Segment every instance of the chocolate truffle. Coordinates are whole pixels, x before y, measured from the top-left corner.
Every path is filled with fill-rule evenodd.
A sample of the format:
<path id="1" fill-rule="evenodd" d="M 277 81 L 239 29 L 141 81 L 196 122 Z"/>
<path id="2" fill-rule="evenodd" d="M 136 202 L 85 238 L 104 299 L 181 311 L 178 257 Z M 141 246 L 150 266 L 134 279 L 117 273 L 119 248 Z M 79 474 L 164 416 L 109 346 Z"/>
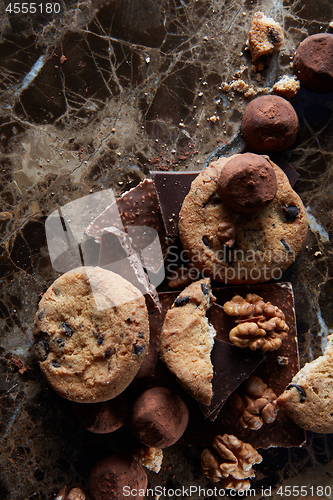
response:
<path id="1" fill-rule="evenodd" d="M 325 33 L 319 33 L 311 36 L 304 39 L 299 46 L 296 52 L 293 62 L 293 67 L 294 73 L 300 81 L 303 87 L 310 91 L 320 93 L 333 92 L 333 34 Z"/>
<path id="2" fill-rule="evenodd" d="M 146 474 L 142 466 L 136 460 L 131 457 L 124 456 L 119 454 L 113 454 L 105 457 L 97 461 L 91 470 L 88 484 L 91 500 L 119 500 L 126 499 L 131 500 L 144 497 L 148 482 Z"/>
<path id="3" fill-rule="evenodd" d="M 291 147 L 295 141 L 299 130 L 299 124 L 297 115 L 292 105 L 282 97 L 273 95 L 259 97 L 250 102 L 247 106 L 244 113 L 241 124 L 241 130 L 243 138 L 248 148 L 255 152 L 262 153 L 276 152 L 285 150 Z"/>
<path id="4" fill-rule="evenodd" d="M 109 401 L 98 403 L 90 403 L 84 404 L 78 403 L 74 403 L 73 408 L 74 413 L 77 419 L 85 429 L 91 432 L 99 434 L 109 433 L 114 431 L 121 427 L 125 422 L 128 412 L 128 402 L 123 393 L 117 397 Z"/>
<path id="5" fill-rule="evenodd" d="M 165 448 L 177 442 L 184 432 L 187 426 L 189 418 L 189 414 L 188 409 L 183 400 L 176 394 L 164 387 L 154 387 L 143 392 L 134 403 L 132 409 L 130 417 L 130 424 L 133 432 L 138 439 L 144 444 L 151 447 L 161 448 Z"/>
<path id="6" fill-rule="evenodd" d="M 265 207 L 274 197 L 277 191 L 277 181 L 274 169 L 270 163 L 262 156 L 251 153 L 244 153 L 236 156 L 229 160 L 222 169 L 218 179 L 217 189 L 220 197 L 225 206 L 238 213 L 254 213 Z"/>

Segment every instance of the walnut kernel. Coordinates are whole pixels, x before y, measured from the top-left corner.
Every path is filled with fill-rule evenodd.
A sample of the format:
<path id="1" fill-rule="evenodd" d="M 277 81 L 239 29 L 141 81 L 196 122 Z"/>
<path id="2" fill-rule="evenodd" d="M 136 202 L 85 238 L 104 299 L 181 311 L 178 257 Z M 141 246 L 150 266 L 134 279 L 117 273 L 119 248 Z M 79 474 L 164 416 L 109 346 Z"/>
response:
<path id="1" fill-rule="evenodd" d="M 277 406 L 276 402 L 277 398 L 276 394 L 258 377 L 253 375 L 248 380 L 244 382 L 239 390 L 231 395 L 228 401 L 228 403 L 232 412 L 239 420 L 240 425 L 244 428 L 249 428 L 252 430 L 257 430 L 261 428 L 264 423 L 271 423 L 276 419 L 277 413 Z"/>
<path id="2" fill-rule="evenodd" d="M 222 244 L 228 247 L 232 247 L 235 243 L 236 236 L 236 232 L 234 224 L 226 222 L 223 222 L 219 224 L 217 233 L 217 237 L 221 244 Z"/>
<path id="3" fill-rule="evenodd" d="M 222 436 L 219 435 L 214 438 L 212 445 L 215 453 L 207 448 L 202 452 L 201 459 L 201 464 L 202 472 L 214 482 L 220 481 L 226 489 L 246 490 L 250 488 L 250 484 L 249 479 L 255 476 L 253 465 L 262 462 L 262 457 L 257 452 L 249 443 L 244 443 L 234 436 L 225 434 Z"/>
<path id="4" fill-rule="evenodd" d="M 227 315 L 238 317 L 237 324 L 229 333 L 229 337 L 232 343 L 239 347 L 248 347 L 252 350 L 259 348 L 264 352 L 276 350 L 280 347 L 282 342 L 287 336 L 289 328 L 285 322 L 285 317 L 282 311 L 278 307 L 273 305 L 269 302 L 265 302 L 261 297 L 255 294 L 247 294 L 244 300 L 240 295 L 234 296 L 232 300 L 225 303 L 223 308 Z"/>

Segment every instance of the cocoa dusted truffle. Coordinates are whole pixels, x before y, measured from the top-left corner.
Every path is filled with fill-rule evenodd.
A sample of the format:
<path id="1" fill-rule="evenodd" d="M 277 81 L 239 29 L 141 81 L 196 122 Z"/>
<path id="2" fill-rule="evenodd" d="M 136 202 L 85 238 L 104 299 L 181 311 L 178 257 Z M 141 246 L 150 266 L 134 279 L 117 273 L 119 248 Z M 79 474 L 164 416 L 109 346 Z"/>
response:
<path id="1" fill-rule="evenodd" d="M 119 500 L 126 499 L 131 500 L 143 498 L 148 484 L 147 476 L 143 468 L 136 460 L 131 457 L 124 456 L 119 454 L 113 454 L 105 457 L 97 461 L 91 470 L 88 483 L 91 500 Z"/>
<path id="2" fill-rule="evenodd" d="M 268 160 L 262 156 L 251 153 L 244 153 L 236 156 L 229 160 L 222 169 L 218 179 L 218 193 L 225 206 L 238 213 L 254 213 L 265 207 L 274 197 L 277 191 L 277 181 L 274 169 Z"/>
<path id="3" fill-rule="evenodd" d="M 300 81 L 303 87 L 310 91 L 318 93 L 333 92 L 333 34 L 327 33 L 319 33 L 307 37 L 302 41 L 297 50 L 293 62 L 293 67 L 294 73 Z"/>
<path id="4" fill-rule="evenodd" d="M 189 418 L 188 408 L 182 399 L 176 394 L 164 387 L 154 387 L 143 392 L 134 403 L 132 409 L 130 417 L 130 424 L 133 432 L 138 439 L 145 445 L 158 448 L 165 448 L 177 442 L 184 432 L 187 426 Z"/>
<path id="5" fill-rule="evenodd" d="M 295 141 L 299 130 L 299 124 L 297 115 L 292 105 L 282 97 L 273 95 L 259 97 L 250 102 L 247 106 L 244 113 L 241 124 L 241 131 L 244 140 L 249 149 L 258 153 L 265 153 L 282 151 L 291 147 Z"/>
<path id="6" fill-rule="evenodd" d="M 123 393 L 117 397 L 109 401 L 98 403 L 90 403 L 84 404 L 78 403 L 74 403 L 73 408 L 74 413 L 77 419 L 85 429 L 93 433 L 101 434 L 113 432 L 122 426 L 125 422 L 128 412 L 129 407 L 127 399 Z"/>

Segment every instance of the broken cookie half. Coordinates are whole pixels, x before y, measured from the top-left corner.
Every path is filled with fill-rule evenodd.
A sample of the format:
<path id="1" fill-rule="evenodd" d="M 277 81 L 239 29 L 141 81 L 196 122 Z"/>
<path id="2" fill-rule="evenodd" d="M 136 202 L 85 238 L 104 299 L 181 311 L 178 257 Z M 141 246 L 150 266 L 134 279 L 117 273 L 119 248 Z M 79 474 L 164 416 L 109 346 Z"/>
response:
<path id="1" fill-rule="evenodd" d="M 161 356 L 168 369 L 176 376 L 180 384 L 191 396 L 204 405 L 210 405 L 213 393 L 212 385 L 213 369 L 210 355 L 214 344 L 215 330 L 206 317 L 206 312 L 215 300 L 211 290 L 210 279 L 206 278 L 191 284 L 180 293 L 166 314 L 161 333 Z"/>

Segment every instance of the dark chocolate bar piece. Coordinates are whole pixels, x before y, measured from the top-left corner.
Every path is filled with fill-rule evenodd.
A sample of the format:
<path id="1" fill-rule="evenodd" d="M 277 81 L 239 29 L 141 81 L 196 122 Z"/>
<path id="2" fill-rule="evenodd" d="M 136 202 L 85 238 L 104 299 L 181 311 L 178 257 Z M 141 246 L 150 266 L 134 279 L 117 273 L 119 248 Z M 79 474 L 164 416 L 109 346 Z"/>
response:
<path id="1" fill-rule="evenodd" d="M 168 172 L 150 171 L 154 185 L 161 211 L 166 233 L 169 237 L 174 237 L 178 236 L 178 222 L 180 210 L 185 197 L 188 193 L 192 182 L 197 176 L 199 172 L 197 171 Z"/>
<path id="2" fill-rule="evenodd" d="M 213 391 L 213 397 L 209 406 L 198 403 L 204 417 L 212 421 L 216 419 L 220 410 L 228 398 L 239 386 L 242 382 L 250 377 L 254 371 L 264 359 L 263 352 L 254 352 L 249 349 L 242 349 L 222 340 L 215 338 L 214 345 L 211 354 L 211 360 L 214 368 L 214 372 L 212 381 Z"/>
<path id="3" fill-rule="evenodd" d="M 97 242 L 101 242 L 102 229 L 109 227 L 116 227 L 122 231 L 130 227 L 137 226 L 146 227 L 155 229 L 158 234 L 164 257 L 168 250 L 168 246 L 162 217 L 157 197 L 152 180 L 146 179 L 134 188 L 125 193 L 101 213 L 87 228 L 84 232 L 89 236 L 94 237 Z M 137 251 L 143 247 L 142 242 L 143 231 L 132 231 L 131 237 L 133 249 Z"/>
<path id="4" fill-rule="evenodd" d="M 270 159 L 282 169 L 287 176 L 289 180 L 289 182 L 292 188 L 294 187 L 299 177 L 299 173 L 283 158 L 280 155 L 276 154 L 270 154 Z"/>
<path id="5" fill-rule="evenodd" d="M 131 239 L 128 234 L 115 227 L 109 227 L 102 230 L 102 236 L 99 263 L 99 266 L 112 271 L 126 279 L 139 289 L 144 295 L 148 294 L 157 308 L 160 309 L 160 305 L 157 292 L 155 287 L 150 281 L 148 276 L 144 270 L 141 259 L 138 253 L 133 250 Z"/>

